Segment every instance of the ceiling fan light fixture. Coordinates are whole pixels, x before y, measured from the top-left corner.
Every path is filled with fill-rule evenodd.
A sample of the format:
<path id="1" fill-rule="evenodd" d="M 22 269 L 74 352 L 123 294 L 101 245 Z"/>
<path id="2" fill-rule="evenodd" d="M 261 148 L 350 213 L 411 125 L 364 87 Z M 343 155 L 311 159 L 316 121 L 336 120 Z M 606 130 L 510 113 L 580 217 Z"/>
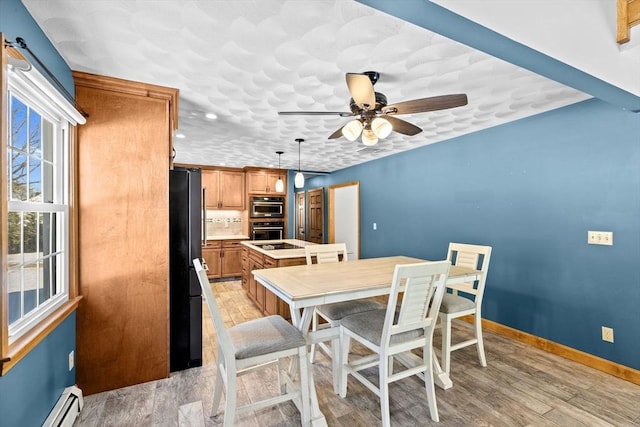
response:
<path id="1" fill-rule="evenodd" d="M 352 142 L 356 140 L 361 133 L 363 128 L 363 123 L 359 120 L 353 120 L 346 124 L 342 129 L 342 133 L 345 138 Z"/>
<path id="2" fill-rule="evenodd" d="M 371 125 L 371 129 L 378 138 L 383 139 L 389 136 L 393 128 L 390 122 L 384 118 L 380 117 L 377 117 L 372 120 Z"/>
<path id="3" fill-rule="evenodd" d="M 371 129 L 365 128 L 362 133 L 362 143 L 366 146 L 372 146 L 377 144 L 379 139 L 376 135 Z"/>

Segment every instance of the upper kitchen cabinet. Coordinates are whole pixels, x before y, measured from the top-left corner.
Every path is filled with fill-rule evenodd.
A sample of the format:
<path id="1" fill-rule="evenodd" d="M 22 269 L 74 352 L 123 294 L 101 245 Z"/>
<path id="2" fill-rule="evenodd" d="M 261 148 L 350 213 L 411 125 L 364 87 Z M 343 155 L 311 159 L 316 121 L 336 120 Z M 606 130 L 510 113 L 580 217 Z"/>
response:
<path id="1" fill-rule="evenodd" d="M 87 123 L 76 130 L 76 154 L 73 162 L 77 199 L 73 200 L 79 214 L 70 220 L 76 222 L 77 234 L 83 237 L 76 241 L 78 257 L 70 261 L 70 269 L 78 275 L 79 292 L 83 298 L 77 310 L 77 363 L 76 382 L 86 395 L 169 377 L 169 306 L 169 173 L 171 158 L 171 135 L 177 124 L 178 89 L 169 88 L 73 71 L 76 100 L 88 114 Z"/>
<path id="2" fill-rule="evenodd" d="M 244 192 L 245 175 L 243 171 L 238 170 L 206 169 L 202 169 L 202 186 L 205 191 L 204 196 L 205 204 L 207 209 L 242 210 L 245 208 L 244 199 L 245 201 Z"/>
<path id="3" fill-rule="evenodd" d="M 287 190 L 287 170 L 269 169 L 259 169 L 245 168 L 247 183 L 247 193 L 252 194 L 286 194 Z M 276 182 L 278 178 L 282 179 L 284 184 L 283 191 L 280 192 L 276 191 Z"/>

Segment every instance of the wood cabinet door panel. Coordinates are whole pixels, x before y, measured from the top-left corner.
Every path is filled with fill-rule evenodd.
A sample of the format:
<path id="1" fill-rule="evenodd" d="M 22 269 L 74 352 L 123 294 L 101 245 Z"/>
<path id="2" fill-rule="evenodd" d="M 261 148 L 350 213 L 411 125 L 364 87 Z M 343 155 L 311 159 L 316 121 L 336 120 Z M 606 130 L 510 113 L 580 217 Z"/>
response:
<path id="1" fill-rule="evenodd" d="M 217 278 L 221 277 L 221 249 L 217 248 L 202 248 L 202 256 L 208 268 L 207 275 L 210 278 Z"/>
<path id="2" fill-rule="evenodd" d="M 218 209 L 220 205 L 220 193 L 219 189 L 220 185 L 220 179 L 218 171 L 206 170 L 202 170 L 201 178 L 202 182 L 202 187 L 205 191 L 205 204 L 207 208 L 212 209 Z"/>
<path id="3" fill-rule="evenodd" d="M 244 210 L 244 184 L 245 176 L 243 172 L 220 171 L 220 179 L 219 183 L 220 187 L 220 194 L 221 208 L 223 209 Z"/>
<path id="4" fill-rule="evenodd" d="M 221 264 L 221 273 L 222 277 L 227 277 L 240 276 L 242 272 L 242 248 L 223 248 L 222 253 Z"/>

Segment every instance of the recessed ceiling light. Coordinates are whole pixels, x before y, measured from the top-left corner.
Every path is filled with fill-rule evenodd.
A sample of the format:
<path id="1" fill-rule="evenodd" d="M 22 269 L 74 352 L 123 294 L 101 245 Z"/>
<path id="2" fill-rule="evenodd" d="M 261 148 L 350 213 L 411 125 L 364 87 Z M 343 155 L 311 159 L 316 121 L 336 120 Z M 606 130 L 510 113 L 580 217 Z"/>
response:
<path id="1" fill-rule="evenodd" d="M 217 115 L 213 113 L 208 113 L 204 116 L 208 119 L 217 119 Z"/>
<path id="2" fill-rule="evenodd" d="M 176 138 L 183 139 L 185 138 L 185 135 L 181 133 L 176 133 L 175 136 Z"/>

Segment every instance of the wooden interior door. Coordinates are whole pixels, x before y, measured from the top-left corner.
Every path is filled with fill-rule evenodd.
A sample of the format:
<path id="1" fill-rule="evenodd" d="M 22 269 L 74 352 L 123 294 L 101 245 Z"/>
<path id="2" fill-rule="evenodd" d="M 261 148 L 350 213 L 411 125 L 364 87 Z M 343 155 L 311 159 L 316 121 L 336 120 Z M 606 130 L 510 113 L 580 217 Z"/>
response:
<path id="1" fill-rule="evenodd" d="M 301 240 L 306 240 L 305 230 L 306 226 L 305 205 L 305 192 L 301 191 L 296 193 L 295 197 L 296 203 L 296 211 L 295 218 L 296 220 L 295 225 L 296 229 L 295 234 L 295 238 Z"/>
<path id="2" fill-rule="evenodd" d="M 320 244 L 324 242 L 324 191 L 323 187 L 309 190 L 308 195 L 308 227 L 309 241 Z"/>

